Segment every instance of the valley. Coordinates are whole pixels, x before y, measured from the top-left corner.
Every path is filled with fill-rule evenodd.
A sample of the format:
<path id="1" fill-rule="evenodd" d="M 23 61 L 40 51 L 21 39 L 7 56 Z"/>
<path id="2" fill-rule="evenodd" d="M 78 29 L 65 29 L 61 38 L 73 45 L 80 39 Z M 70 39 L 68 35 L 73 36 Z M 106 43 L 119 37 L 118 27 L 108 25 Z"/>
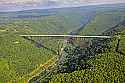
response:
<path id="1" fill-rule="evenodd" d="M 116 4 L 114 5 L 106 5 L 78 7 L 66 8 L 44 9 L 40 9 L 28 10 L 12 12 L 0 12 L 0 83 L 28 83 L 26 82 L 33 83 L 44 83 L 42 82 L 49 83 L 81 83 L 87 80 L 95 80 L 99 78 L 99 83 L 103 78 L 103 81 L 112 82 L 111 80 L 124 80 L 124 58 L 125 44 L 124 40 L 125 40 L 124 36 L 125 28 L 125 8 L 124 4 L 120 6 Z M 61 39 L 48 37 L 21 37 L 18 35 L 53 35 L 52 34 L 59 35 L 63 34 L 64 35 L 81 35 L 90 36 L 94 35 L 96 36 L 100 35 L 112 36 L 112 39 L 94 38 L 86 39 L 88 38 L 74 40 L 73 38 Z M 120 41 L 119 46 L 118 43 L 118 37 L 116 36 L 120 36 Z M 116 52 L 117 44 L 118 45 L 118 49 Z M 69 43 L 65 43 L 65 41 L 69 41 Z M 61 53 L 59 53 L 60 51 L 61 49 Z"/>

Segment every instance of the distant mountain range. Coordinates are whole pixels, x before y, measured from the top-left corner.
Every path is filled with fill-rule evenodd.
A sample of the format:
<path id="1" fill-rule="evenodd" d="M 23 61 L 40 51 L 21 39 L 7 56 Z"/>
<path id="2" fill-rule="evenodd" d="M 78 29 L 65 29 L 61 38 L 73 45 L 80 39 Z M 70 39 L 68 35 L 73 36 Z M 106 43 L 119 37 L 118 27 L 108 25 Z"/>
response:
<path id="1" fill-rule="evenodd" d="M 122 3 L 118 4 L 111 4 L 97 5 L 90 5 L 86 6 L 72 7 L 57 8 L 45 9 L 39 9 L 25 10 L 19 11 L 5 12 L 0 12 L 0 17 L 3 17 L 1 16 L 6 17 L 18 17 L 16 18 L 20 17 L 18 18 L 22 17 L 26 18 L 27 16 L 28 18 L 34 16 L 32 17 L 43 16 L 53 15 L 57 14 L 61 12 L 62 14 L 62 10 L 64 12 L 69 11 L 73 11 L 77 12 L 77 10 L 89 11 L 92 10 L 103 10 L 101 9 L 106 10 L 110 10 L 110 9 L 119 11 L 125 8 L 125 3 Z"/>

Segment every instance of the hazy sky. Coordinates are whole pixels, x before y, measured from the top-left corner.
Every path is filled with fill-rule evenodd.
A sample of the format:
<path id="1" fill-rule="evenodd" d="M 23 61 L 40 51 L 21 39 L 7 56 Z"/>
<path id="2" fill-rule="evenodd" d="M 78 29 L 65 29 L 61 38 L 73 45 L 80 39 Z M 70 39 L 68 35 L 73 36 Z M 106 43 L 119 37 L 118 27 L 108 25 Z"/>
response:
<path id="1" fill-rule="evenodd" d="M 87 5 L 91 5 L 102 4 L 106 4 L 121 3 L 125 3 L 125 0 L 0 0 L 0 11 L 16 10 L 28 9 L 33 8 L 44 8 L 59 7 L 72 6 Z"/>

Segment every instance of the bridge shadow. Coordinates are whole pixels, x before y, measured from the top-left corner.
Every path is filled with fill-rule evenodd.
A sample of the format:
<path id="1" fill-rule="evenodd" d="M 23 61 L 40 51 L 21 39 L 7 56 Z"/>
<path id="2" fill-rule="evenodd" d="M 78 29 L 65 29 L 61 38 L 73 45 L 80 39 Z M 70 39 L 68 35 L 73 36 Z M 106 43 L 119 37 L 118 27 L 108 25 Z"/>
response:
<path id="1" fill-rule="evenodd" d="M 32 39 L 27 37 L 22 37 L 25 39 L 29 41 L 34 44 L 36 44 L 34 45 L 38 48 L 43 48 L 48 50 L 54 53 L 54 54 L 58 54 L 57 53 L 56 51 L 52 49 L 47 47 L 39 42 L 36 41 Z"/>

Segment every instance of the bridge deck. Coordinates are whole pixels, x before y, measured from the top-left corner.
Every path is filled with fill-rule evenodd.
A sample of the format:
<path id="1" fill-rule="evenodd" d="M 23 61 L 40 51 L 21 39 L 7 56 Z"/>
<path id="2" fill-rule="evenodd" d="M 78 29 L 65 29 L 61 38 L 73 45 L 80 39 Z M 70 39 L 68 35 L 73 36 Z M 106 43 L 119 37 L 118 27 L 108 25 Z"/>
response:
<path id="1" fill-rule="evenodd" d="M 88 36 L 76 35 L 19 35 L 22 37 L 66 37 L 79 38 L 113 38 L 110 36 Z"/>

